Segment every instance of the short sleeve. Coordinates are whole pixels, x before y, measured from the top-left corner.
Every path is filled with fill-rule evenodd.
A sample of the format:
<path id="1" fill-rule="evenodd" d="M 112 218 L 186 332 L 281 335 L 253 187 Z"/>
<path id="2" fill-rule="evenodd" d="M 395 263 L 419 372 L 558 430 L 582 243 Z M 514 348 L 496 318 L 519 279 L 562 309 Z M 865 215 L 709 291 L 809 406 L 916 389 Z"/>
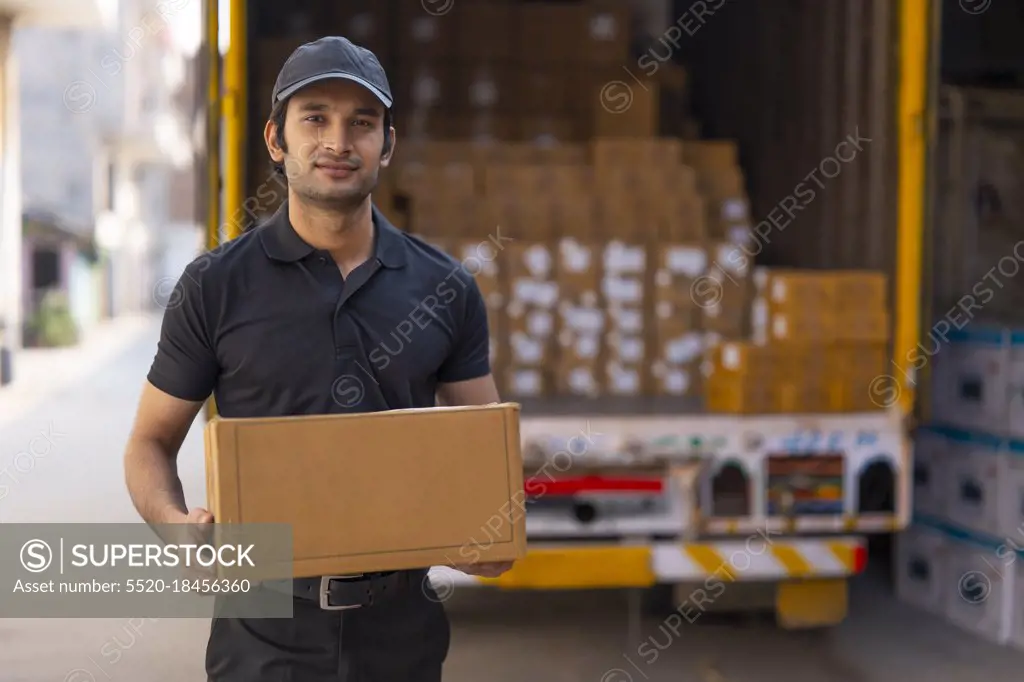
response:
<path id="1" fill-rule="evenodd" d="M 153 386 L 179 399 L 191 401 L 204 401 L 213 392 L 219 373 L 219 368 L 206 320 L 202 298 L 202 287 L 199 279 L 200 271 L 189 266 L 177 281 L 166 304 L 156 353 L 147 378 Z"/>
<path id="2" fill-rule="evenodd" d="M 455 300 L 463 302 L 456 312 L 457 327 L 456 338 L 452 351 L 438 372 L 438 381 L 442 383 L 450 383 L 479 378 L 490 374 L 490 336 L 486 304 L 475 278 L 467 274 L 464 288 Z"/>

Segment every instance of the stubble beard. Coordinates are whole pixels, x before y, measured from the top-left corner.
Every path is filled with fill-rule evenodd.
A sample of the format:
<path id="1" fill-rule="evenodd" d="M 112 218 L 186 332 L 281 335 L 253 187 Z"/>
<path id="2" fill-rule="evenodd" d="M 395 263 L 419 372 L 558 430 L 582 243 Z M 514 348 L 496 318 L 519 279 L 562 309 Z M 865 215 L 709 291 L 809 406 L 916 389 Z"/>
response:
<path id="1" fill-rule="evenodd" d="M 292 181 L 292 189 L 299 198 L 305 203 L 340 212 L 352 211 L 360 207 L 376 187 L 378 182 L 378 173 L 374 172 L 373 176 L 366 179 L 357 187 L 351 188 L 327 188 L 317 187 L 314 182 L 304 181 Z"/>

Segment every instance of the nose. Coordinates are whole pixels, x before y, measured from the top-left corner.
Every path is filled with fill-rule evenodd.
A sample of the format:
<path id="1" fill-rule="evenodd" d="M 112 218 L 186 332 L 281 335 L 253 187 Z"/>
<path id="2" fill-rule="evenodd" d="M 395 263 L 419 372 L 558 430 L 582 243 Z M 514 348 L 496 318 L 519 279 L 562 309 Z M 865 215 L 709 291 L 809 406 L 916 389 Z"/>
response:
<path id="1" fill-rule="evenodd" d="M 342 153 L 348 149 L 349 143 L 344 124 L 335 126 L 325 127 L 319 130 L 319 142 L 322 147 L 333 153 Z"/>

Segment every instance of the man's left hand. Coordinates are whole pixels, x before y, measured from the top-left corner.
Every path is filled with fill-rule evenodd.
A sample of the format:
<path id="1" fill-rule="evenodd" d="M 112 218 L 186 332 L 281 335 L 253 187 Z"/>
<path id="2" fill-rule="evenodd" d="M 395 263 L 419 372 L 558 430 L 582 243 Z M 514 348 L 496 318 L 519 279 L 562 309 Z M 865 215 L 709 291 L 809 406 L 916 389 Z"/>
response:
<path id="1" fill-rule="evenodd" d="M 503 562 L 483 562 L 468 564 L 453 564 L 452 567 L 466 574 L 482 577 L 493 578 L 501 575 L 511 569 L 514 563 L 513 561 L 507 561 Z"/>

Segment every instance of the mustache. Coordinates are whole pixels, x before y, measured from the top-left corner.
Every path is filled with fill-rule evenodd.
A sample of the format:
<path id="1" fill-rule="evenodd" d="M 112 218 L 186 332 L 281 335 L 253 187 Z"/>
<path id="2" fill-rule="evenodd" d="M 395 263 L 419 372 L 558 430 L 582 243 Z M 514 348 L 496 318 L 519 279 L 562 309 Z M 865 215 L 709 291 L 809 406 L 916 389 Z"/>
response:
<path id="1" fill-rule="evenodd" d="M 312 160 L 315 165 L 325 166 L 330 167 L 343 168 L 347 170 L 357 170 L 362 167 L 363 163 L 359 157 L 351 156 L 340 158 L 325 154 L 319 153 L 314 156 Z"/>

